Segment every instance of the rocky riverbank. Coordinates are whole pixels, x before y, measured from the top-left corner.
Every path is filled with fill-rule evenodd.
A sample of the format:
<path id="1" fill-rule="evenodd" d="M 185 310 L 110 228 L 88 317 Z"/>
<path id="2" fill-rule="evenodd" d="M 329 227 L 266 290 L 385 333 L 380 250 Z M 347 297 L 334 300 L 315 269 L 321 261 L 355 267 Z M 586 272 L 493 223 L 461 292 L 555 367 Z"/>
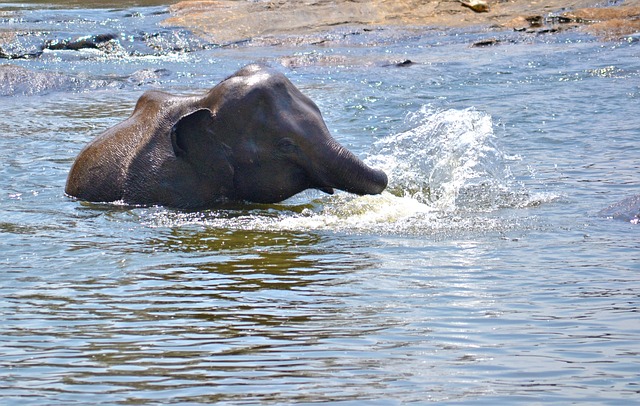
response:
<path id="1" fill-rule="evenodd" d="M 583 29 L 606 39 L 613 39 L 640 32 L 640 0 L 619 1 L 615 6 L 603 7 L 603 1 L 585 0 L 562 1 L 558 0 L 535 1 L 519 0 L 373 0 L 350 0 L 336 1 L 322 0 L 276 1 L 188 0 L 170 6 L 172 16 L 164 23 L 184 27 L 213 42 L 221 44 L 232 43 L 255 38 L 314 35 L 340 27 L 410 26 L 424 26 L 449 28 L 462 27 L 474 27 L 490 29 L 542 30 L 546 32 L 570 29 Z M 472 7 L 479 3 L 480 7 Z"/>

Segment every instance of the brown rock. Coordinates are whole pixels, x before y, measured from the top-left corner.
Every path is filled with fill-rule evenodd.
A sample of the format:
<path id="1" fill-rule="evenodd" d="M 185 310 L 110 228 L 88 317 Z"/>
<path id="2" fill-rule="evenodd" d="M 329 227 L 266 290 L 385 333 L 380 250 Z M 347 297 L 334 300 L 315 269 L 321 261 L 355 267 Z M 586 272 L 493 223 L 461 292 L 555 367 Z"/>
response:
<path id="1" fill-rule="evenodd" d="M 490 8 L 488 12 L 476 13 L 462 7 L 460 0 L 294 0 L 253 1 L 220 0 L 188 0 L 171 6 L 172 17 L 166 20 L 166 24 L 185 27 L 216 43 L 223 44 L 232 43 L 252 38 L 262 38 L 285 35 L 304 36 L 328 31 L 338 26 L 420 26 L 443 27 L 484 26 L 490 27 L 528 29 L 533 23 L 527 20 L 530 16 L 537 16 L 544 20 L 547 16 L 565 11 L 591 8 L 600 4 L 600 0 L 532 0 L 486 0 Z M 625 0 L 625 6 L 640 6 L 640 0 Z M 591 19 L 588 14 L 574 18 Z M 624 20 L 633 21 L 628 15 Z M 463 0 L 470 4 L 472 0 Z M 619 26 L 632 24 L 626 23 Z"/>
<path id="2" fill-rule="evenodd" d="M 618 38 L 635 33 L 640 32 L 640 6 L 622 6 L 618 7 L 596 8 L 587 8 L 579 9 L 569 12 L 563 14 L 563 16 L 573 21 L 585 24 L 583 29 L 592 34 L 609 40 Z"/>
<path id="3" fill-rule="evenodd" d="M 587 22 L 592 22 L 627 19 L 640 19 L 640 6 L 620 6 L 618 7 L 594 8 L 583 8 L 568 12 L 563 13 L 563 16 L 576 21 Z"/>
<path id="4" fill-rule="evenodd" d="M 486 1 L 480 0 L 474 0 L 464 1 L 460 0 L 460 2 L 463 6 L 468 8 L 474 11 L 475 12 L 488 12 L 489 10 L 489 6 Z"/>

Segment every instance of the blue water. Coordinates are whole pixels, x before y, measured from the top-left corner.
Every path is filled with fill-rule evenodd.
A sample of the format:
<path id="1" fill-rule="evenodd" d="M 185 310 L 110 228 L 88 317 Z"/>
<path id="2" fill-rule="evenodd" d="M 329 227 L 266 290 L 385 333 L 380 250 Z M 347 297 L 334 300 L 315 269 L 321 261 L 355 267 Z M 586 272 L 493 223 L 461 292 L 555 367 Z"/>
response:
<path id="1" fill-rule="evenodd" d="M 634 404 L 640 397 L 640 276 L 638 206 L 640 119 L 640 46 L 634 37 L 607 43 L 574 31 L 548 36 L 506 32 L 388 28 L 372 31 L 338 28 L 322 44 L 294 46 L 251 41 L 224 47 L 192 37 L 184 30 L 161 26 L 165 7 L 92 10 L 37 9 L 14 5 L 0 16 L 2 27 L 24 32 L 1 47 L 20 59 L 2 59 L 39 84 L 29 87 L 1 76 L 0 106 L 0 404 L 80 404 L 395 404 L 436 402 L 470 404 Z M 78 151 L 95 136 L 128 116 L 143 91 L 155 88 L 182 94 L 200 94 L 246 63 L 264 62 L 282 71 L 319 106 L 334 137 L 367 162 L 386 171 L 391 183 L 381 196 L 324 195 L 312 190 L 275 205 L 195 212 L 77 202 L 63 195 L 66 175 Z M 50 50 L 29 58 L 43 42 L 106 33 L 119 34 L 104 49 Z M 472 48 L 472 42 L 493 37 L 503 40 L 495 47 Z M 392 65 L 408 59 L 416 63 L 402 68 Z"/>

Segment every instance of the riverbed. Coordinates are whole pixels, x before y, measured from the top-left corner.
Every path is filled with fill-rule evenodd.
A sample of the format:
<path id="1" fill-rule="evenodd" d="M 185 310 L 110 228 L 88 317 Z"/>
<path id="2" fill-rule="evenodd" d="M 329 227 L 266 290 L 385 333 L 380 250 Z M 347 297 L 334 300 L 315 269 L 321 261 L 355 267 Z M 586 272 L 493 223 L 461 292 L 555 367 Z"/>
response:
<path id="1" fill-rule="evenodd" d="M 437 29 L 422 27 L 336 28 L 315 38 L 290 36 L 218 44 L 162 23 L 168 16 L 167 6 L 83 9 L 12 4 L 0 6 L 2 24 L 19 34 L 4 41 L 0 70 L 0 246 L 0 404 L 80 404 L 395 404 L 436 402 L 470 404 L 629 404 L 637 401 L 640 390 L 640 293 L 639 156 L 640 44 L 636 35 L 607 42 L 578 31 L 554 33 L 499 31 L 476 28 Z M 144 90 L 159 89 L 178 94 L 200 94 L 248 63 L 265 63 L 279 70 L 318 105 L 333 136 L 370 165 L 385 170 L 389 177 L 389 189 L 377 197 L 307 191 L 275 205 L 241 205 L 199 212 L 81 202 L 64 195 L 65 178 L 76 155 L 94 137 L 129 116 Z M 84 38 L 96 47 L 68 47 Z"/>

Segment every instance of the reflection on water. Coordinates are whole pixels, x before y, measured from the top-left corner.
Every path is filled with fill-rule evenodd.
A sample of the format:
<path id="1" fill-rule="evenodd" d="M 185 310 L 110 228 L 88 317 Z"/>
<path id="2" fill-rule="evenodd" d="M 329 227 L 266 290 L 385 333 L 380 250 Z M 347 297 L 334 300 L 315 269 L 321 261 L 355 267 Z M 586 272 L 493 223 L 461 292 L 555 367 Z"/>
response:
<path id="1" fill-rule="evenodd" d="M 89 394 L 100 394 L 99 403 L 155 403 L 171 397 L 172 402 L 240 402 L 397 401 L 415 402 L 518 397 L 525 403 L 544 400 L 557 388 L 577 398 L 594 397 L 607 402 L 614 381 L 617 396 L 632 396 L 636 351 L 633 329 L 637 298 L 633 288 L 613 287 L 612 278 L 629 278 L 617 270 L 589 272 L 589 261 L 567 260 L 594 245 L 571 232 L 550 243 L 536 239 L 493 240 L 493 247 L 477 240 L 461 238 L 426 244 L 414 238 L 335 235 L 331 233 L 225 229 L 200 223 L 137 229 L 140 215 L 148 215 L 145 209 L 111 211 L 98 207 L 84 207 L 83 219 L 112 229 L 113 236 L 95 236 L 84 244 L 70 243 L 76 261 L 38 273 L 28 270 L 45 257 L 42 250 L 9 268 L 10 282 L 1 286 L 3 323 L 0 329 L 4 399 L 55 399 L 54 404 L 83 403 Z M 545 262 L 553 271 L 540 278 L 525 257 L 507 254 L 511 251 L 549 252 Z M 123 238 L 129 232 L 144 239 Z M 566 247 L 552 251 L 548 243 Z"/>
<path id="2" fill-rule="evenodd" d="M 168 229 L 146 243 L 153 252 L 152 256 L 171 260 L 161 264 L 156 257 L 148 267 L 141 264 L 126 266 L 121 274 L 108 276 L 86 272 L 68 280 L 20 278 L 20 287 L 4 287 L 1 292 L 7 299 L 2 310 L 13 315 L 2 328 L 2 339 L 8 343 L 3 352 L 4 365 L 12 371 L 2 390 L 8 398 L 24 396 L 39 387 L 39 394 L 56 393 L 61 402 L 81 399 L 83 393 L 101 393 L 105 398 L 153 401 L 183 387 L 190 387 L 183 395 L 186 401 L 230 400 L 247 395 L 241 386 L 250 385 L 252 397 L 270 399 L 289 386 L 308 385 L 346 365 L 338 350 L 320 356 L 312 355 L 326 341 L 359 340 L 362 335 L 380 328 L 370 317 L 370 309 L 361 313 L 344 303 L 357 294 L 348 288 L 349 274 L 377 267 L 366 252 L 346 252 L 321 236 L 302 234 L 213 230 Z M 40 380 L 42 375 L 54 377 L 64 372 L 64 382 Z M 360 326 L 347 328 L 354 316 L 360 319 Z M 332 245 L 335 251 L 325 252 Z"/>

